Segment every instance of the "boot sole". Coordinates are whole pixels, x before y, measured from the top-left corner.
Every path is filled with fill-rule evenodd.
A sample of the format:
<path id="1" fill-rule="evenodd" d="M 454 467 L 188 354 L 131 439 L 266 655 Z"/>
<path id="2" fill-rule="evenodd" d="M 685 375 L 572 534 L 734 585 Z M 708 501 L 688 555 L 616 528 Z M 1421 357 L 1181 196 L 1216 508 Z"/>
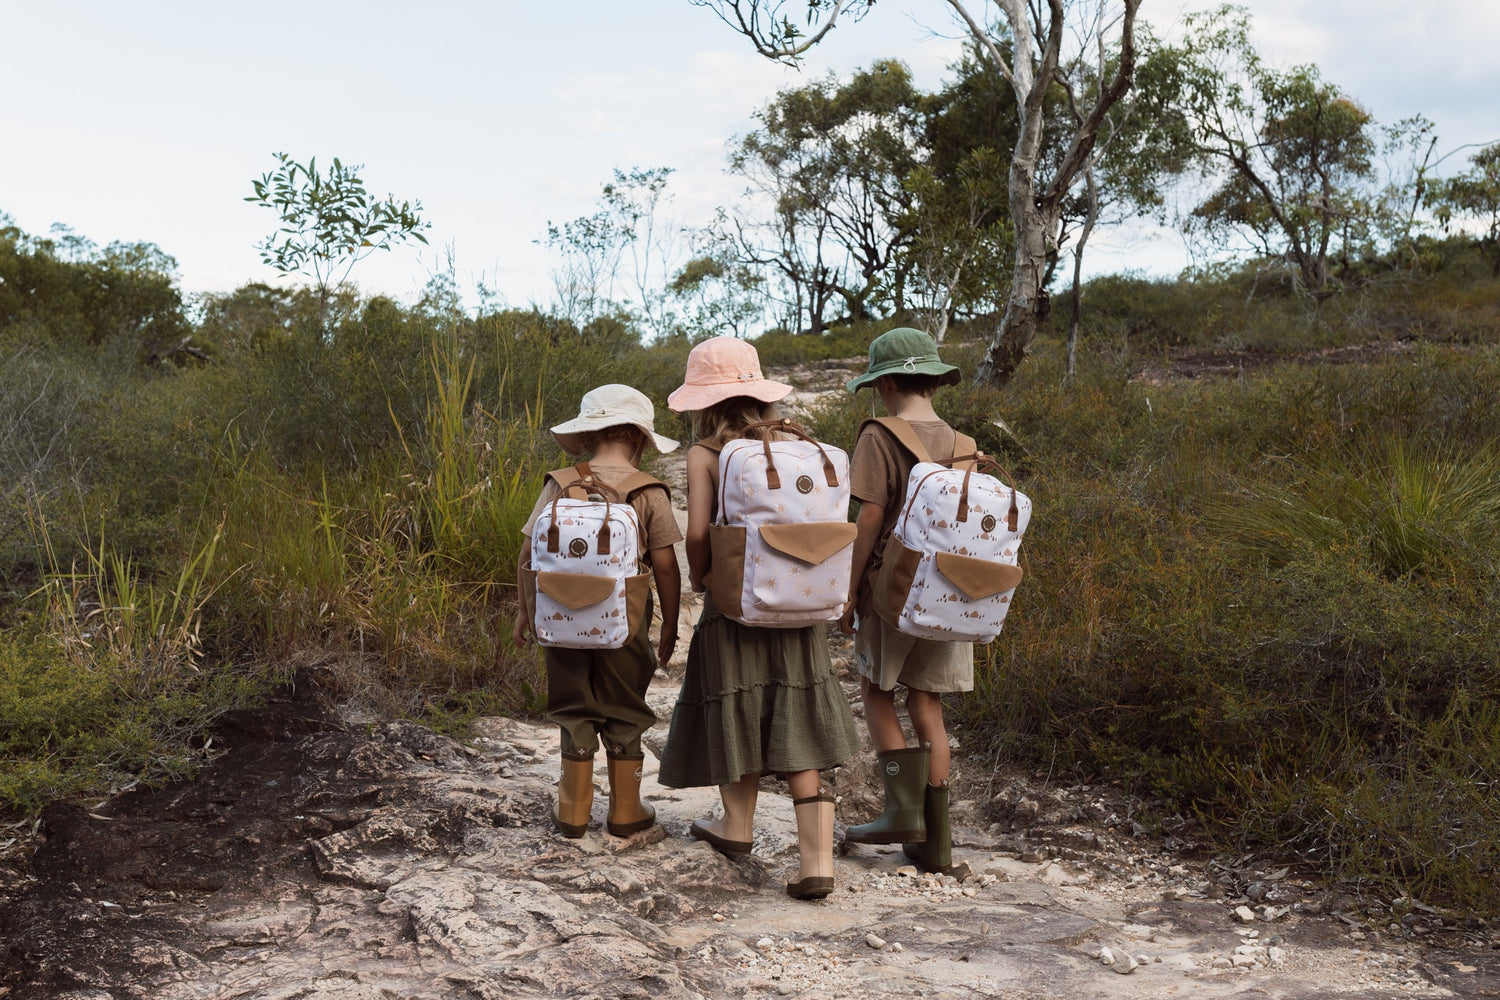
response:
<path id="1" fill-rule="evenodd" d="M 903 853 L 905 857 L 912 861 L 926 872 L 947 875 L 956 868 L 956 864 L 951 861 L 946 865 L 935 865 L 927 861 L 920 852 L 920 845 L 911 842 L 903 843 Z"/>
<path id="2" fill-rule="evenodd" d="M 721 837 L 700 826 L 697 820 L 690 827 L 690 835 L 694 838 L 707 843 L 720 852 L 730 855 L 745 855 L 750 853 L 752 848 L 751 842 L 729 840 Z"/>
<path id="3" fill-rule="evenodd" d="M 610 834 L 617 837 L 627 837 L 637 832 L 648 829 L 656 823 L 656 819 L 654 815 L 628 823 L 621 823 L 607 822 L 606 827 Z"/>
<path id="4" fill-rule="evenodd" d="M 793 898 L 802 900 L 821 899 L 831 894 L 834 888 L 834 877 L 809 876 L 798 881 L 786 883 L 786 890 L 788 895 Z"/>
<path id="5" fill-rule="evenodd" d="M 577 825 L 564 823 L 554 815 L 552 821 L 555 829 L 565 837 L 572 839 L 580 839 L 586 834 L 587 828 L 587 824 Z"/>
<path id="6" fill-rule="evenodd" d="M 848 843 L 871 844 L 918 843 L 926 843 L 926 830 L 909 831 L 879 831 L 868 833 L 857 833 L 852 829 L 848 829 L 844 839 Z"/>

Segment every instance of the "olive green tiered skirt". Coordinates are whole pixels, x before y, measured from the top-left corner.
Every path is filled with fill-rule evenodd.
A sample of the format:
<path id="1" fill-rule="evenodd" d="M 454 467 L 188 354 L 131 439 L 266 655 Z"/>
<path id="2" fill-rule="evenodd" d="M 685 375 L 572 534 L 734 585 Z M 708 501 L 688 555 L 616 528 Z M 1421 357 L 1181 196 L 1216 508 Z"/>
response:
<path id="1" fill-rule="evenodd" d="M 664 786 L 677 788 L 718 785 L 735 781 L 741 776 L 829 769 L 857 754 L 861 746 L 851 713 L 830 661 L 826 630 L 823 626 L 783 629 L 742 626 L 718 613 L 707 598 L 689 649 L 686 671 L 660 764 L 658 780 Z"/>

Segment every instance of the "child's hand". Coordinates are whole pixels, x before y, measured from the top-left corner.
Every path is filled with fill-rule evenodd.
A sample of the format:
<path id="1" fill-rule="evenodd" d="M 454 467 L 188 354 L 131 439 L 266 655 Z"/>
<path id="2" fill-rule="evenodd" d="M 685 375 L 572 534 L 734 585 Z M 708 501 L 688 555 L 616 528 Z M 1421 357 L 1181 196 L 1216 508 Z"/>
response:
<path id="1" fill-rule="evenodd" d="M 519 648 L 528 645 L 530 641 L 531 624 L 523 612 L 516 616 L 512 632 L 513 644 Z"/>
<path id="2" fill-rule="evenodd" d="M 853 635 L 856 633 L 855 620 L 855 613 L 854 602 L 850 601 L 846 605 L 845 609 L 838 622 L 838 627 L 841 633 L 848 635 Z"/>
<path id="3" fill-rule="evenodd" d="M 657 656 L 659 665 L 664 668 L 668 665 L 674 651 L 678 636 L 678 627 L 676 622 L 664 622 L 661 629 L 658 652 Z"/>

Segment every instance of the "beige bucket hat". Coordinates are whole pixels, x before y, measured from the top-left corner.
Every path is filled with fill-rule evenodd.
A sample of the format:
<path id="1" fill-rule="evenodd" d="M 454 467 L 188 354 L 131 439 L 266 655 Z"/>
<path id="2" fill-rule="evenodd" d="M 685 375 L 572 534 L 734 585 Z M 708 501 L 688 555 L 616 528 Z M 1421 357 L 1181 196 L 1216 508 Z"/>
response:
<path id="1" fill-rule="evenodd" d="M 582 443 L 584 434 L 619 425 L 629 425 L 641 429 L 661 453 L 674 451 L 679 445 L 678 441 L 656 433 L 654 429 L 654 407 L 649 398 L 635 388 L 621 384 L 606 384 L 590 390 L 581 399 L 579 417 L 549 428 L 558 442 L 570 454 L 577 454 L 585 450 Z"/>

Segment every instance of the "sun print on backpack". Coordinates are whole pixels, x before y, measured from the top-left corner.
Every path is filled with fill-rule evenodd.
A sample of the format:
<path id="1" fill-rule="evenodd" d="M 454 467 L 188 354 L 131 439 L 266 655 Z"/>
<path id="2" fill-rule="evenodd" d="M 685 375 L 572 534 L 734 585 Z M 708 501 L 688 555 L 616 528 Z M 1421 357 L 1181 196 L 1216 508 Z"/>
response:
<path id="1" fill-rule="evenodd" d="M 841 449 L 815 440 L 795 422 L 785 419 L 764 425 L 794 436 L 795 440 L 743 439 L 730 442 L 720 451 L 718 515 L 709 535 L 713 553 L 709 584 L 716 607 L 728 617 L 744 624 L 775 627 L 797 627 L 838 620 L 845 605 L 852 566 L 852 545 L 857 529 L 847 520 L 850 495 L 848 455 Z"/>

